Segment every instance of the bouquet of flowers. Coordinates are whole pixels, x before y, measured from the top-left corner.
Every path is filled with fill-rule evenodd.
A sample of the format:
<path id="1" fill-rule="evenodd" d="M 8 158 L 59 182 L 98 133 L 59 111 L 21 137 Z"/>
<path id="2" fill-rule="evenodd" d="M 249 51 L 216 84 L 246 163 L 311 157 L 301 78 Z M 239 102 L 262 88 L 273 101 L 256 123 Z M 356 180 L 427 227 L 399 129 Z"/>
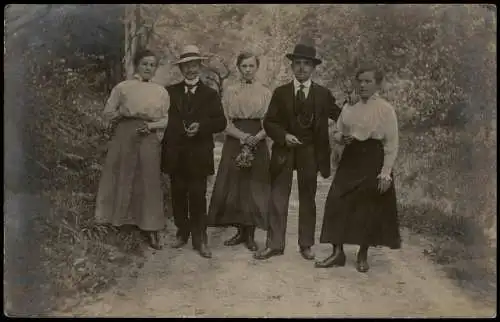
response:
<path id="1" fill-rule="evenodd" d="M 251 168 L 253 160 L 254 160 L 254 147 L 248 144 L 243 144 L 242 143 L 240 152 L 236 158 L 236 164 L 238 168 L 242 169 L 246 169 Z"/>

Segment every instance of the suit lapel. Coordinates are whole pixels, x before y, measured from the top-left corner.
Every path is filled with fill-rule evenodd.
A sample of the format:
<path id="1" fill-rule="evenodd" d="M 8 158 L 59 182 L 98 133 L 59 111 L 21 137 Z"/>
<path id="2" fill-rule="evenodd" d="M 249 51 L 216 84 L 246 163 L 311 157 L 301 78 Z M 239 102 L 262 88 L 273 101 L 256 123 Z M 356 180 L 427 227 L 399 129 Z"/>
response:
<path id="1" fill-rule="evenodd" d="M 176 94 L 174 98 L 176 104 L 173 104 L 177 109 L 179 113 L 183 114 L 184 94 L 184 87 L 183 82 L 179 83 L 174 88 L 177 95 Z"/>
<path id="2" fill-rule="evenodd" d="M 198 109 L 200 104 L 197 103 L 200 102 L 203 95 L 204 89 L 204 85 L 200 80 L 198 85 L 193 96 L 192 97 L 192 109 L 190 114 L 192 115 L 196 113 Z"/>
<path id="3" fill-rule="evenodd" d="M 293 82 L 290 82 L 287 86 L 286 90 L 285 101 L 286 108 L 288 109 L 290 117 L 295 115 L 294 106 L 295 95 Z"/>
<path id="4" fill-rule="evenodd" d="M 201 81 L 197 88 L 192 98 L 193 102 L 192 109 L 189 113 L 185 109 L 185 105 L 187 97 L 186 96 L 184 82 L 181 82 L 177 84 L 175 89 L 177 93 L 176 98 L 176 105 L 175 103 L 177 109 L 180 114 L 186 116 L 191 115 L 191 116 L 195 113 L 198 108 L 198 103 L 203 95 L 203 89 L 204 85 Z"/>

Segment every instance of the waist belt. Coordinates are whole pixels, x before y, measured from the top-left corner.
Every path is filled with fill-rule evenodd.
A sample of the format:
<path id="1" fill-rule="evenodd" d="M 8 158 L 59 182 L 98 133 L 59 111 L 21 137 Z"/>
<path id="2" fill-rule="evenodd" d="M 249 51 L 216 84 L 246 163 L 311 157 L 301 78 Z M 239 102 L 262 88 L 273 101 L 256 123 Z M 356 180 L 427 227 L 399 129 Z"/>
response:
<path id="1" fill-rule="evenodd" d="M 235 121 L 261 121 L 261 119 L 259 118 L 234 118 L 232 119 L 233 123 Z"/>
<path id="2" fill-rule="evenodd" d="M 120 120 L 132 120 L 147 121 L 149 122 L 153 120 L 150 118 L 135 116 L 121 116 L 117 119 Z"/>

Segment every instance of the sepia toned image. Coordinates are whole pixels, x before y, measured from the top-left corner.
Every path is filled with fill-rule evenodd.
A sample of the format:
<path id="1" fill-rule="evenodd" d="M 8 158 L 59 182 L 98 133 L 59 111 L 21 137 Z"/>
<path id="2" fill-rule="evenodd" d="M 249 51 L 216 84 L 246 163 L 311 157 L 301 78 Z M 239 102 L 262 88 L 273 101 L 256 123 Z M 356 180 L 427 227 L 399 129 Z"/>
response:
<path id="1" fill-rule="evenodd" d="M 53 4 L 28 5 L 10 4 L 4 9 L 4 314 L 13 317 L 318 317 L 329 318 L 368 317 L 495 317 L 497 302 L 497 221 L 496 217 L 497 111 L 497 7 L 490 4 Z"/>

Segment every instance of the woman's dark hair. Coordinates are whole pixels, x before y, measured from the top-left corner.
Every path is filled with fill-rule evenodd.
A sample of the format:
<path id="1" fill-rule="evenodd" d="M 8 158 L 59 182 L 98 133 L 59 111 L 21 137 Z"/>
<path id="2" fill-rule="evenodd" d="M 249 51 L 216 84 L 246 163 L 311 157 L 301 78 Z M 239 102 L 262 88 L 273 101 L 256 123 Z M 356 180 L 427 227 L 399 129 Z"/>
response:
<path id="1" fill-rule="evenodd" d="M 135 67 L 137 67 L 142 59 L 145 57 L 155 57 L 156 61 L 158 61 L 158 58 L 155 53 L 150 50 L 146 49 L 145 50 L 141 50 L 136 53 L 133 59 L 134 68 Z"/>
<path id="2" fill-rule="evenodd" d="M 383 81 L 384 77 L 384 74 L 382 70 L 378 68 L 375 64 L 365 64 L 367 65 L 363 65 L 356 71 L 355 78 L 357 81 L 360 75 L 366 72 L 374 72 L 374 77 L 377 84 L 379 84 Z"/>
<path id="3" fill-rule="evenodd" d="M 237 58 L 236 65 L 239 67 L 241 65 L 242 61 L 250 58 L 255 57 L 257 67 L 261 66 L 260 65 L 260 62 L 259 57 L 255 54 L 251 52 L 246 51 L 241 53 L 240 53 Z"/>

